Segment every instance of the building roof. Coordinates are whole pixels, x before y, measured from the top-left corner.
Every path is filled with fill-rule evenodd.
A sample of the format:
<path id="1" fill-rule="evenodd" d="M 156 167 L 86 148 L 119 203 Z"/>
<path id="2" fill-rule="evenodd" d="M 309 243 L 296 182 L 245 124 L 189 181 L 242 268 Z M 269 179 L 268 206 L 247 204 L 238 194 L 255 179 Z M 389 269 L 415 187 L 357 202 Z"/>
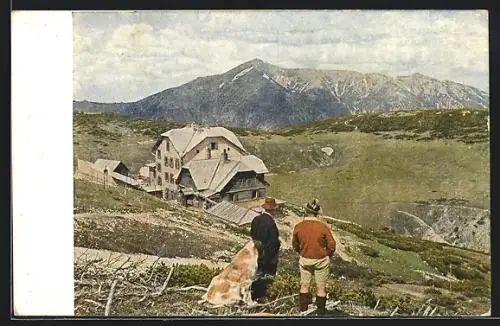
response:
<path id="1" fill-rule="evenodd" d="M 257 173 L 267 173 L 268 171 L 262 160 L 252 155 L 245 155 L 247 156 L 233 157 L 224 162 L 224 160 L 219 158 L 215 159 L 193 160 L 184 165 L 183 169 L 188 169 L 198 191 L 202 191 L 211 190 L 210 193 L 215 193 L 221 191 L 224 186 L 239 172 L 254 171 Z"/>
<path id="2" fill-rule="evenodd" d="M 252 222 L 253 218 L 259 215 L 259 213 L 251 209 L 245 208 L 235 204 L 228 201 L 221 201 L 205 211 L 220 218 L 224 220 L 235 224 L 241 226 Z"/>
<path id="3" fill-rule="evenodd" d="M 234 133 L 227 129 L 222 127 L 197 127 L 192 125 L 181 128 L 173 129 L 161 134 L 162 137 L 168 137 L 171 141 L 174 147 L 181 157 L 182 157 L 205 139 L 212 137 L 223 137 L 245 152 L 247 152 Z M 161 142 L 160 138 L 153 148 L 154 151 Z"/>
<path id="4" fill-rule="evenodd" d="M 123 164 L 121 161 L 104 159 L 97 159 L 93 164 L 95 169 L 103 172 L 106 167 L 110 172 L 115 170 L 118 166 L 118 165 Z"/>
<path id="5" fill-rule="evenodd" d="M 263 207 L 261 206 L 265 203 L 265 198 L 255 198 L 251 199 L 238 201 L 238 205 L 242 206 L 243 207 L 256 209 L 255 208 Z M 279 199 L 273 197 L 277 205 L 281 205 L 285 203 L 286 203 L 286 201 Z"/>
<path id="6" fill-rule="evenodd" d="M 154 186 L 142 186 L 142 189 L 147 192 L 149 193 L 154 192 L 162 192 L 162 188 L 160 186 L 156 186 L 152 185 Z"/>
<path id="7" fill-rule="evenodd" d="M 139 186 L 139 182 L 136 180 L 130 177 L 125 176 L 116 172 L 112 172 L 111 174 L 112 178 L 120 181 L 127 184 L 137 187 Z"/>

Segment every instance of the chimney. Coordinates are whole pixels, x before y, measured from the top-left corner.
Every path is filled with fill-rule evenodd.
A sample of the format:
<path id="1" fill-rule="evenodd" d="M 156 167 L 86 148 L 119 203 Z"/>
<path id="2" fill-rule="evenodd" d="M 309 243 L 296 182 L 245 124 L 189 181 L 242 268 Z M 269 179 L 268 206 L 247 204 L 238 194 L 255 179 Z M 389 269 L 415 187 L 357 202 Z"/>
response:
<path id="1" fill-rule="evenodd" d="M 227 149 L 224 149 L 222 154 L 223 158 L 223 162 L 227 162 L 229 160 L 228 158 L 228 154 L 226 150 Z"/>

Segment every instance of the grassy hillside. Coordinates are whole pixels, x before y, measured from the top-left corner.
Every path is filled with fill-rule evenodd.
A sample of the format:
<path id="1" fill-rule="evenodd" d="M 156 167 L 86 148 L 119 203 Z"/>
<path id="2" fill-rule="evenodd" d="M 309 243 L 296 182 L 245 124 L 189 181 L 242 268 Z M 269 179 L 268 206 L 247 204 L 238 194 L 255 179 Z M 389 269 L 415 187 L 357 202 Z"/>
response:
<path id="1" fill-rule="evenodd" d="M 392 202 L 460 202 L 471 206 L 489 208 L 489 137 L 486 124 L 487 110 L 420 110 L 358 115 L 325 119 L 269 132 L 236 128 L 231 128 L 250 152 L 262 158 L 272 173 L 268 178 L 270 183 L 269 194 L 296 203 L 302 203 L 315 196 L 321 201 L 326 214 L 372 226 L 382 225 Z M 123 160 L 136 173 L 140 166 L 152 158 L 150 150 L 159 134 L 173 127 L 182 126 L 175 122 L 132 119 L 109 114 L 91 114 L 75 113 L 74 131 L 75 156 L 92 161 L 99 157 Z M 320 150 L 324 147 L 330 147 L 333 152 L 330 156 Z"/>
<path id="2" fill-rule="evenodd" d="M 292 140 L 282 139 L 266 144 L 267 148 L 273 146 L 285 148 L 301 142 L 307 147 L 311 143 L 325 143 L 342 144 L 345 149 L 339 156 L 340 164 L 319 168 L 310 168 L 290 173 L 284 173 L 267 177 L 270 183 L 269 194 L 296 203 L 303 203 L 313 197 L 319 198 L 325 213 L 340 218 L 352 220 L 363 224 L 374 220 L 384 215 L 387 205 L 393 202 L 407 202 L 460 199 L 471 205 L 485 208 L 489 207 L 489 143 L 466 144 L 452 140 L 435 140 L 424 142 L 409 140 L 386 140 L 376 135 L 357 132 L 348 133 L 326 133 L 295 136 Z"/>

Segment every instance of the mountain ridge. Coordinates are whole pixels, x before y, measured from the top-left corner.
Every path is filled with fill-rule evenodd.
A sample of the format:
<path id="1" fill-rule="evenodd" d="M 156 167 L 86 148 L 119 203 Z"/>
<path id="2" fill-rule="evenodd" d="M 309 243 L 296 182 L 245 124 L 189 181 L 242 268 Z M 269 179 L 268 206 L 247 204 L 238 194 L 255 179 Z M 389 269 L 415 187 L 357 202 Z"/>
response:
<path id="1" fill-rule="evenodd" d="M 379 73 L 364 73 L 348 70 L 325 70 L 306 68 L 283 68 L 258 59 L 254 59 L 243 63 L 221 74 L 199 77 L 184 84 L 155 93 L 135 102 L 103 103 L 88 101 L 73 101 L 73 110 L 87 112 L 114 112 L 124 115 L 157 120 L 173 120 L 183 122 L 193 122 L 252 128 L 273 129 L 296 123 L 305 122 L 331 116 L 340 116 L 361 113 L 379 112 L 419 108 L 459 108 L 472 107 L 488 109 L 489 105 L 488 94 L 478 88 L 450 81 L 443 81 L 418 73 L 406 76 L 393 77 Z"/>

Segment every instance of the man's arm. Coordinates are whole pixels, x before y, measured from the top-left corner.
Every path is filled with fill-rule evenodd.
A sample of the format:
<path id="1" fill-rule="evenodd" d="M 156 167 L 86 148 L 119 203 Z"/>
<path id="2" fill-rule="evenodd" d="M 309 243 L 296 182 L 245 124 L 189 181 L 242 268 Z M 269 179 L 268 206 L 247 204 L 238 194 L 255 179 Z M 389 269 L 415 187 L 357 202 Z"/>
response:
<path id="1" fill-rule="evenodd" d="M 298 237 L 298 235 L 296 227 L 295 227 L 293 231 L 292 244 L 293 250 L 299 253 L 300 253 L 300 245 Z"/>
<path id="2" fill-rule="evenodd" d="M 325 236 L 327 244 L 327 248 L 330 258 L 336 250 L 336 242 L 332 235 L 331 229 L 326 226 L 325 227 Z"/>
<path id="3" fill-rule="evenodd" d="M 258 226 L 260 218 L 260 215 L 258 215 L 252 220 L 251 225 L 250 234 L 252 239 L 257 240 L 262 240 L 260 239 L 259 239 L 258 230 Z"/>
<path id="4" fill-rule="evenodd" d="M 271 229 L 272 235 L 271 239 L 273 239 L 273 241 L 277 249 L 279 249 L 281 244 L 279 238 L 279 232 L 278 228 L 276 224 L 273 219 L 273 222 L 272 220 L 273 225 Z"/>

